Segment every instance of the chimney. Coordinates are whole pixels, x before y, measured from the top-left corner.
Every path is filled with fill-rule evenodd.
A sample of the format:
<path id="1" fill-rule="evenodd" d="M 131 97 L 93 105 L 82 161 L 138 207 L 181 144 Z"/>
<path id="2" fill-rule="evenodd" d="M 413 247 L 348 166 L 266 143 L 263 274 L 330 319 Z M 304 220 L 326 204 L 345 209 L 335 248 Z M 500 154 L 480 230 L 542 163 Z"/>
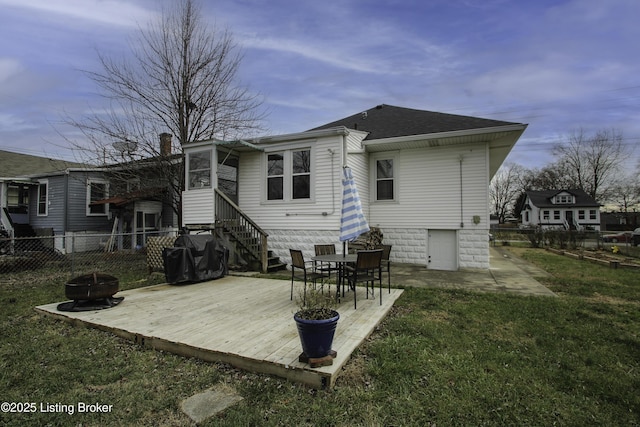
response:
<path id="1" fill-rule="evenodd" d="M 160 136 L 160 154 L 165 157 L 171 155 L 172 151 L 172 135 L 168 133 L 162 133 L 158 136 Z"/>

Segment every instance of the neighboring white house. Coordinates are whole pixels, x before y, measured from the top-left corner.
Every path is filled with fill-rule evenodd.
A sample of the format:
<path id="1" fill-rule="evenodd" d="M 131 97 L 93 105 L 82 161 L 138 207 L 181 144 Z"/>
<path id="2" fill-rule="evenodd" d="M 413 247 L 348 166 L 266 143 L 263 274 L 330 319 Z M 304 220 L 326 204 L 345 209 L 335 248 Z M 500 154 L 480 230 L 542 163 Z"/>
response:
<path id="1" fill-rule="evenodd" d="M 583 190 L 575 189 L 570 190 L 560 190 L 526 191 L 526 197 L 521 214 L 522 226 L 540 226 L 544 228 L 560 228 L 570 230 L 600 230 L 600 205 Z"/>
<path id="2" fill-rule="evenodd" d="M 380 105 L 368 110 L 305 132 L 259 138 L 251 141 L 224 142 L 215 140 L 192 143 L 184 146 L 186 186 L 183 196 L 183 225 L 189 227 L 221 223 L 219 179 L 213 179 L 220 164 L 225 164 L 225 189 L 229 188 L 229 175 L 236 179 L 233 197 L 241 211 L 268 234 L 268 248 L 284 260 L 289 260 L 289 248 L 303 249 L 307 257 L 313 255 L 313 244 L 334 243 L 340 249 L 339 234 L 342 191 L 341 182 L 343 166 L 352 169 L 369 226 L 381 227 L 385 243 L 393 245 L 392 261 L 422 264 L 431 269 L 489 268 L 489 182 L 527 126 L 523 124 Z M 229 174 L 228 167 L 236 168 L 236 174 Z"/>

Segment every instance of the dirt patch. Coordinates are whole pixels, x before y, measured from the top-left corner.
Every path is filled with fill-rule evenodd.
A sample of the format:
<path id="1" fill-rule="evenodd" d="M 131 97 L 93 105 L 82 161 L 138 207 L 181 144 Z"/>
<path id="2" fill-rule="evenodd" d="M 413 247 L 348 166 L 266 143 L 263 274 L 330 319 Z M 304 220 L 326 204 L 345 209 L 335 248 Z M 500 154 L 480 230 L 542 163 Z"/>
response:
<path id="1" fill-rule="evenodd" d="M 640 306 L 640 302 L 636 301 L 631 301 L 619 298 L 598 294 L 600 293 L 595 293 L 592 297 L 583 298 L 587 301 L 591 302 L 602 303 L 620 306 L 627 305 L 637 306 L 636 307 Z"/>

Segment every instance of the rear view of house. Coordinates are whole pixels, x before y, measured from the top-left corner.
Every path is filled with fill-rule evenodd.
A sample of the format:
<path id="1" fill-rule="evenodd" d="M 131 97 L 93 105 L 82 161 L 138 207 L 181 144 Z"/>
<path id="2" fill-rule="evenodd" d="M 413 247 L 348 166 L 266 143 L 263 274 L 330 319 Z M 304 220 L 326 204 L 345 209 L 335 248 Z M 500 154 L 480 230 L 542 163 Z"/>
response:
<path id="1" fill-rule="evenodd" d="M 279 257 L 287 261 L 289 248 L 300 248 L 312 254 L 314 243 L 339 243 L 342 168 L 348 167 L 352 170 L 369 225 L 382 229 L 385 243 L 393 245 L 391 260 L 421 264 L 432 269 L 489 268 L 489 182 L 525 129 L 525 124 L 514 123 L 383 105 L 379 106 L 301 133 L 263 137 L 249 141 L 203 141 L 186 145 L 186 187 L 183 197 L 183 225 L 189 227 L 224 227 L 225 222 L 241 214 L 249 228 L 255 229 L 256 252 L 265 245 Z M 244 231 L 236 231 L 238 238 Z"/>

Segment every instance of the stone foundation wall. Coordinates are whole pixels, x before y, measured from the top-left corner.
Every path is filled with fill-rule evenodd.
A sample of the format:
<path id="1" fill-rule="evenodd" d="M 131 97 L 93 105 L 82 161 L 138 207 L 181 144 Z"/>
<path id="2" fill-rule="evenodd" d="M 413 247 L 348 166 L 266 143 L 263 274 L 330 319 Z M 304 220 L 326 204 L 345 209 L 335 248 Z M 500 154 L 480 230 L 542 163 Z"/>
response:
<path id="1" fill-rule="evenodd" d="M 303 251 L 306 261 L 315 255 L 314 244 L 336 244 L 336 253 L 341 253 L 343 245 L 339 241 L 339 232 L 334 230 L 279 230 L 266 230 L 269 234 L 269 249 L 285 263 L 291 264 L 289 249 L 299 249 Z M 427 253 L 427 229 L 381 229 L 384 236 L 383 243 L 393 245 L 390 258 L 392 262 L 426 265 Z M 458 231 L 458 241 L 459 267 L 489 269 L 489 246 L 487 230 L 479 230 L 463 229 Z"/>
<path id="2" fill-rule="evenodd" d="M 382 230 L 383 236 L 383 243 L 392 245 L 390 260 L 393 262 L 426 265 L 427 253 L 427 233 L 426 229 L 397 229 L 387 228 Z"/>
<path id="3" fill-rule="evenodd" d="M 341 253 L 342 247 L 339 237 L 339 232 L 331 230 L 286 230 L 273 229 L 265 231 L 269 234 L 268 241 L 268 248 L 284 263 L 291 265 L 291 259 L 289 249 L 295 249 L 302 250 L 306 261 L 311 259 L 315 254 L 314 244 L 335 244 L 337 253 Z"/>
<path id="4" fill-rule="evenodd" d="M 489 234 L 488 230 L 479 230 L 463 229 L 459 231 L 459 260 L 460 268 L 472 268 L 489 269 L 490 265 L 489 260 L 490 256 L 489 251 Z"/>

